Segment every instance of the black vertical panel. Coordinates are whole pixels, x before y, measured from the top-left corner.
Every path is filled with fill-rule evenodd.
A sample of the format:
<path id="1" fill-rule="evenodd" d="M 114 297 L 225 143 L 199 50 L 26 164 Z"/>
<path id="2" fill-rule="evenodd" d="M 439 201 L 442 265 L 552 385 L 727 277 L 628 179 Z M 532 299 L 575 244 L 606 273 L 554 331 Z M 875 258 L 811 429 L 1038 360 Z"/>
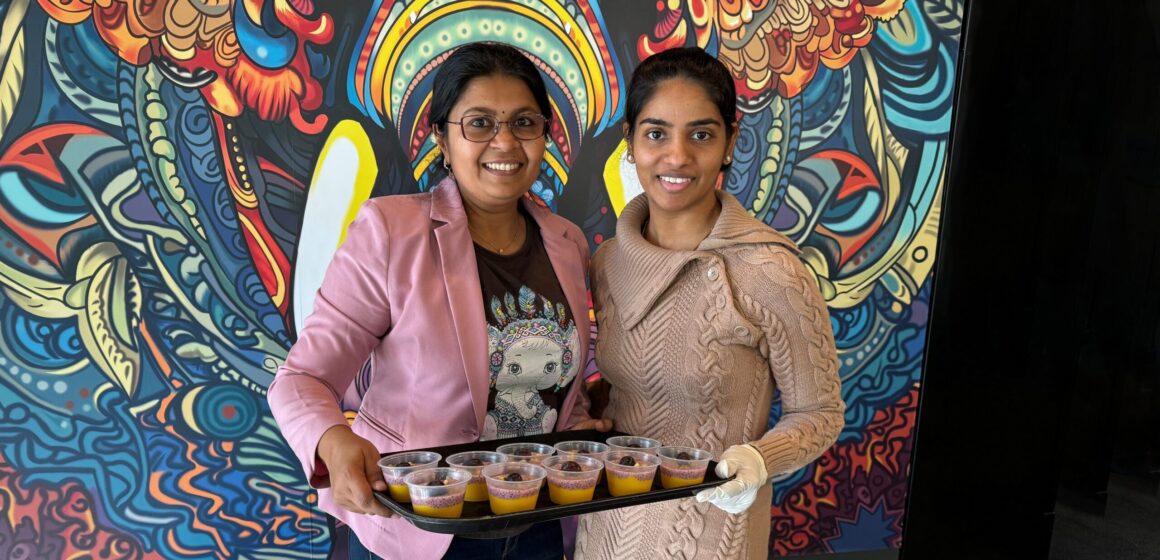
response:
<path id="1" fill-rule="evenodd" d="M 1160 362 L 1157 358 L 1157 335 L 1160 331 L 1160 179 L 1155 171 L 1160 158 L 1160 38 L 1160 2 L 1136 0 L 1127 4 L 1132 16 L 1124 20 L 1123 66 L 1130 68 L 1116 84 L 1109 101 L 1116 133 L 1108 139 L 1109 152 L 1099 196 L 1111 226 L 1093 247 L 1092 254 L 1105 257 L 1091 272 L 1102 281 L 1094 307 L 1102 314 L 1093 323 L 1093 332 L 1101 333 L 1102 350 L 1115 365 L 1116 380 L 1107 417 L 1114 418 L 1114 434 L 1098 434 L 1115 442 L 1107 470 L 1135 478 L 1140 490 L 1155 495 L 1160 484 Z M 1071 417 L 1071 425 L 1084 425 L 1083 419 Z M 1160 532 L 1160 518 L 1151 525 Z M 1071 397 L 1073 403 L 1082 391 Z"/>
<path id="2" fill-rule="evenodd" d="M 981 0 L 968 4 L 949 172 L 935 274 L 931 319 L 902 552 L 902 558 L 1045 558 L 1049 547 L 1060 454 L 1060 427 L 1080 368 L 1082 344 L 1093 329 L 1090 319 L 1099 278 L 1091 272 L 1092 231 L 1110 138 L 1116 135 L 1108 96 L 1127 67 L 1119 58 L 1128 40 L 1120 34 L 1128 10 L 1119 2 L 1000 2 Z"/>

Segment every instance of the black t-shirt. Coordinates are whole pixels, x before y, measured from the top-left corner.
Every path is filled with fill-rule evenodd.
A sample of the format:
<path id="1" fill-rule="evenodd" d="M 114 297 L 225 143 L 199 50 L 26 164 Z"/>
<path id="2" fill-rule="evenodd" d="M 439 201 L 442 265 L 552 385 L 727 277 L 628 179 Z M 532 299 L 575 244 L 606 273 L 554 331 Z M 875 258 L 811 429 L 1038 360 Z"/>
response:
<path id="1" fill-rule="evenodd" d="M 480 439 L 485 440 L 526 436 L 553 431 L 567 389 L 583 365 L 575 363 L 579 353 L 579 337 L 563 291 L 553 269 L 538 228 L 530 217 L 525 215 L 527 230 L 524 246 L 511 255 L 497 255 L 476 244 L 475 249 L 488 329 L 490 385 L 488 409 Z"/>

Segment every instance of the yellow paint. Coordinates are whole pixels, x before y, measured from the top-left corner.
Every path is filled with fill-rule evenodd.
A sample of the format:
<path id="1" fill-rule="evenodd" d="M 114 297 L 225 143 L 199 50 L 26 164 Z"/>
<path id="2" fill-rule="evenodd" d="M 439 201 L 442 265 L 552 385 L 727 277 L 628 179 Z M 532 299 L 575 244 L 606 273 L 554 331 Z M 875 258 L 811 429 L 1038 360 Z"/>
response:
<path id="1" fill-rule="evenodd" d="M 245 214 L 238 213 L 237 217 L 239 221 L 249 233 L 254 242 L 260 249 L 263 257 L 269 264 L 269 268 L 274 275 L 275 285 L 276 289 L 271 296 L 272 301 L 277 308 L 281 306 L 287 294 L 287 289 L 286 280 L 280 267 L 265 240 L 257 229 Z"/>
<path id="2" fill-rule="evenodd" d="M 495 9 L 510 12 L 533 21 L 555 34 L 577 62 L 582 73 L 581 80 L 586 86 L 586 96 L 590 105 L 599 107 L 604 105 L 606 96 L 602 86 L 600 92 L 594 89 L 597 84 L 603 85 L 602 70 L 594 57 L 584 56 L 578 49 L 574 40 L 554 21 L 527 6 L 500 1 L 478 1 L 451 3 L 436 8 L 427 14 L 422 12 L 432 0 L 419 0 L 408 7 L 410 12 L 423 15 L 412 24 L 407 16 L 399 17 L 386 33 L 383 45 L 407 45 L 411 40 L 408 36 L 417 36 L 432 23 L 455 13 L 471 9 Z M 396 120 L 390 100 L 390 85 L 384 93 L 382 86 L 388 75 L 393 75 L 405 48 L 394 48 L 385 64 L 376 63 L 371 71 L 372 102 L 380 107 L 380 111 L 392 121 Z M 571 22 L 574 18 L 559 3 L 548 6 L 560 21 Z M 592 126 L 592 111 L 587 111 L 585 126 Z"/>
<path id="3" fill-rule="evenodd" d="M 425 114 L 426 109 L 430 102 L 432 96 L 430 91 L 428 91 L 423 100 L 416 114 L 421 115 Z M 415 120 L 410 131 L 409 138 L 414 139 L 420 124 L 420 119 L 415 119 Z M 410 146 L 403 146 L 404 152 L 409 152 Z M 433 130 L 431 134 L 435 134 Z"/>
<path id="4" fill-rule="evenodd" d="M 561 129 L 564 135 L 564 142 L 571 148 L 575 150 L 578 146 L 574 144 L 570 135 L 570 131 L 566 125 L 562 125 Z M 549 97 L 549 102 L 551 106 L 551 109 L 556 115 L 563 114 L 560 110 L 558 105 L 554 99 Z M 549 138 L 550 136 L 550 123 L 549 125 Z"/>
<path id="5" fill-rule="evenodd" d="M 321 164 L 316 166 L 311 182 L 311 194 L 314 194 L 314 186 L 321 184 L 323 179 L 320 175 L 322 163 L 326 161 L 332 146 L 340 139 L 348 140 L 355 148 L 358 155 L 358 166 L 354 183 L 341 228 L 338 246 L 344 240 L 348 226 L 353 222 L 362 203 L 368 199 L 373 188 L 379 169 L 369 137 L 358 122 L 344 119 L 335 126 L 321 151 L 317 161 Z"/>
<path id="6" fill-rule="evenodd" d="M 618 216 L 628 201 L 625 196 L 623 180 L 620 174 L 620 162 L 627 150 L 627 143 L 622 140 L 606 161 L 604 166 L 603 175 L 605 186 L 614 212 Z"/>
<path id="7" fill-rule="evenodd" d="M 196 402 L 198 394 L 204 390 L 205 386 L 199 386 L 191 390 L 181 401 L 181 407 L 182 415 L 187 421 L 187 425 L 200 434 L 205 435 L 205 433 L 196 421 L 196 416 L 194 408 L 194 403 Z"/>

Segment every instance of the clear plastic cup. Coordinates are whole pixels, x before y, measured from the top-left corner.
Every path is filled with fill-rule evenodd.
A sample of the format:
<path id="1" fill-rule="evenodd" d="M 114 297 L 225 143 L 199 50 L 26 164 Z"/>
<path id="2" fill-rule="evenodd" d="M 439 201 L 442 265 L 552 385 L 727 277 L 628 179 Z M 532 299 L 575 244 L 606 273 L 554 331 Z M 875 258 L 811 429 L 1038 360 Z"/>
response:
<path id="1" fill-rule="evenodd" d="M 708 463 L 712 458 L 712 452 L 696 448 L 675 446 L 666 446 L 658 449 L 657 454 L 661 461 L 659 468 L 662 487 L 666 489 L 677 488 L 703 483 Z"/>
<path id="2" fill-rule="evenodd" d="M 404 477 L 404 481 L 408 488 L 413 509 L 416 514 L 439 518 L 458 518 L 462 515 L 465 493 L 472 475 L 463 469 L 453 468 L 428 468 L 412 472 Z"/>
<path id="3" fill-rule="evenodd" d="M 583 455 L 602 460 L 606 452 L 610 449 L 607 444 L 593 441 L 575 440 L 570 440 L 555 444 L 556 454 L 564 456 Z M 603 480 L 603 469 L 598 476 L 598 483 Z"/>
<path id="4" fill-rule="evenodd" d="M 609 450 L 609 446 L 604 443 L 580 440 L 562 441 L 554 445 L 557 455 L 575 455 L 577 454 L 589 456 L 596 459 L 600 459 L 603 454 Z"/>
<path id="5" fill-rule="evenodd" d="M 403 478 L 412 472 L 423 469 L 435 467 L 441 458 L 440 454 L 427 451 L 418 451 L 393 454 L 380 459 L 378 463 L 388 484 L 390 498 L 399 503 L 406 503 L 410 501 L 410 494 Z"/>
<path id="6" fill-rule="evenodd" d="M 547 471 L 547 482 L 550 500 L 554 503 L 560 505 L 567 505 L 591 501 L 601 472 L 604 467 L 603 462 L 598 459 L 582 455 L 572 455 L 568 456 L 556 455 L 545 459 L 542 465 Z"/>
<path id="7" fill-rule="evenodd" d="M 604 461 L 609 492 L 615 497 L 644 493 L 651 490 L 660 459 L 657 455 L 641 451 L 623 450 L 614 449 L 608 452 Z M 633 464 L 624 464 L 631 458 Z"/>
<path id="8" fill-rule="evenodd" d="M 637 436 L 615 436 L 607 439 L 607 443 L 612 450 L 625 450 L 645 452 L 655 454 L 657 450 L 661 447 L 661 443 L 657 440 L 645 437 Z"/>
<path id="9" fill-rule="evenodd" d="M 505 462 L 506 458 L 503 454 L 497 452 L 481 451 L 470 451 L 450 455 L 446 460 L 448 465 L 468 471 L 473 476 L 468 484 L 465 496 L 465 500 L 469 502 L 481 502 L 488 501 L 488 493 L 486 483 L 482 474 L 482 469 L 487 465 Z"/>
<path id="10" fill-rule="evenodd" d="M 521 442 L 502 445 L 497 448 L 496 451 L 506 456 L 508 461 L 521 462 L 529 462 L 540 464 L 547 457 L 555 453 L 555 448 L 549 445 L 527 442 Z"/>
<path id="11" fill-rule="evenodd" d="M 530 462 L 506 462 L 485 466 L 482 472 L 488 488 L 490 508 L 495 515 L 535 510 L 540 490 L 547 473 L 543 466 Z M 519 480 L 507 480 L 513 475 L 518 475 Z"/>

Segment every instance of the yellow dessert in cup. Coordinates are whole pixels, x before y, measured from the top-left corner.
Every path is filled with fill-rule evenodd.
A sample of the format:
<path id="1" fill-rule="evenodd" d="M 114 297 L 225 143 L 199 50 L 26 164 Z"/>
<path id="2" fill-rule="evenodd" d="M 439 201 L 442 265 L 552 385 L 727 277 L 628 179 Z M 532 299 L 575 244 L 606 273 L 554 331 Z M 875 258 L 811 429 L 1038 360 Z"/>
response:
<path id="1" fill-rule="evenodd" d="M 468 484 L 465 496 L 465 502 L 484 502 L 489 500 L 487 486 L 482 474 L 482 469 L 487 465 L 505 462 L 505 456 L 497 452 L 481 451 L 469 451 L 451 455 L 446 459 L 447 465 L 465 470 L 472 474 L 472 479 Z"/>
<path id="2" fill-rule="evenodd" d="M 596 487 L 603 464 L 600 460 L 581 455 L 563 456 L 558 455 L 546 458 L 542 465 L 547 471 L 547 480 L 550 500 L 554 503 L 560 505 L 567 505 L 591 501 Z"/>
<path id="3" fill-rule="evenodd" d="M 613 496 L 617 497 L 644 493 L 651 490 L 660 460 L 656 455 L 640 451 L 632 451 L 614 450 L 608 452 L 604 461 L 609 492 Z"/>
<path id="4" fill-rule="evenodd" d="M 603 461 L 604 455 L 610 449 L 607 444 L 598 442 L 581 440 L 569 440 L 555 444 L 556 455 L 568 457 L 578 455 L 586 456 Z M 603 468 L 598 475 L 597 484 L 603 480 Z"/>
<path id="5" fill-rule="evenodd" d="M 659 448 L 657 453 L 661 462 L 659 467 L 662 487 L 666 489 L 678 488 L 703 483 L 707 466 L 712 457 L 711 453 L 705 450 L 689 447 L 667 446 Z"/>
<path id="6" fill-rule="evenodd" d="M 465 495 L 468 483 L 473 476 L 463 469 L 453 468 L 429 468 L 412 472 L 403 479 L 409 491 L 410 499 L 415 513 L 429 517 L 446 518 L 459 518 L 462 514 Z"/>
<path id="7" fill-rule="evenodd" d="M 482 471 L 488 490 L 490 508 L 494 514 L 499 515 L 533 510 L 536 506 L 542 485 L 547 473 L 543 466 L 530 462 L 507 462 L 484 466 Z"/>
<path id="8" fill-rule="evenodd" d="M 388 484 L 391 499 L 400 503 L 410 502 L 410 496 L 408 488 L 404 481 L 404 477 L 412 472 L 423 469 L 435 467 L 442 457 L 438 453 L 426 451 L 418 451 L 393 454 L 381 458 L 378 463 Z"/>

